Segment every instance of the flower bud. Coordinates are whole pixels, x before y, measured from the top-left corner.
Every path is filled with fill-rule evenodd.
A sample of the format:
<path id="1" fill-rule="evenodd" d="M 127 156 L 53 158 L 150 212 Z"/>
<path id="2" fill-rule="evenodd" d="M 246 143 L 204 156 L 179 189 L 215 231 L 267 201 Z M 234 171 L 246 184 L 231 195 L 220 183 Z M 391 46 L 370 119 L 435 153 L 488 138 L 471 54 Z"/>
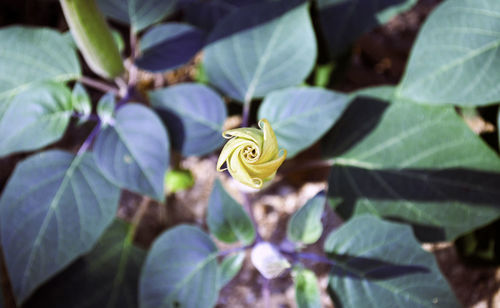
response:
<path id="1" fill-rule="evenodd" d="M 221 166 L 225 163 L 230 174 L 238 181 L 250 187 L 260 189 L 264 183 L 274 178 L 277 170 L 284 161 L 287 153 L 284 149 L 279 149 L 276 137 L 270 124 L 265 118 L 258 122 L 261 129 L 247 127 L 228 130 L 223 133 L 223 137 L 229 140 L 222 150 L 217 163 L 217 171 L 224 171 Z"/>
<path id="2" fill-rule="evenodd" d="M 95 0 L 60 0 L 66 20 L 70 28 L 72 35 L 78 46 L 86 62 L 93 71 L 102 77 L 111 79 L 120 75 L 124 72 L 123 62 L 117 46 L 114 40 L 111 32 L 102 14 L 96 4 Z"/>
<path id="3" fill-rule="evenodd" d="M 257 269 L 264 277 L 268 279 L 272 279 L 278 277 L 283 271 L 291 266 L 289 262 L 268 242 L 261 242 L 256 245 L 253 249 L 251 253 L 251 260 L 253 264 Z"/>

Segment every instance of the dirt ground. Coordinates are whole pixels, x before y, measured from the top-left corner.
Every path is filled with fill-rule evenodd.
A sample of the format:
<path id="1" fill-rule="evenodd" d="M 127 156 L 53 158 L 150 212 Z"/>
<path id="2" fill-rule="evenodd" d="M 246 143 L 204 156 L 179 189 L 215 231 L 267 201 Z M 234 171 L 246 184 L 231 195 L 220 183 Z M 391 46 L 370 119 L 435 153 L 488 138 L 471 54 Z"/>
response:
<path id="1" fill-rule="evenodd" d="M 369 86 L 385 84 L 396 84 L 402 76 L 409 52 L 422 22 L 428 14 L 440 1 L 436 0 L 420 0 L 412 10 L 395 18 L 388 24 L 365 35 L 354 44 L 353 51 L 340 82 L 335 83 L 334 88 L 341 91 L 350 91 Z M 151 203 L 142 221 L 136 239 L 138 245 L 148 247 L 156 236 L 168 227 L 182 223 L 193 223 L 203 226 L 207 201 L 215 178 L 219 177 L 235 199 L 241 199 L 234 181 L 224 174 L 216 174 L 215 169 L 217 155 L 199 158 L 191 157 L 180 161 L 181 167 L 191 170 L 196 180 L 193 188 L 169 196 L 166 205 Z M 255 214 L 260 232 L 264 238 L 278 244 L 285 239 L 286 223 L 290 215 L 318 192 L 326 188 L 327 168 L 316 168 L 304 171 L 278 175 L 281 180 L 267 189 L 253 196 Z M 423 248 L 434 253 L 444 274 L 447 278 L 464 307 L 500 307 L 500 268 L 476 268 L 462 263 L 450 242 L 431 245 L 425 244 Z M 221 292 L 218 307 L 264 307 L 262 285 L 266 282 L 254 269 L 247 257 L 242 271 Z M 43 0 L 30 5 L 11 0 L 0 0 L 0 26 L 15 22 L 24 24 L 43 25 L 64 28 L 64 23 L 57 11 L 57 1 Z M 292 282 L 289 272 L 272 281 L 269 286 L 271 307 L 296 307 Z M 191 65 L 166 75 L 142 74 L 142 84 L 144 88 L 148 88 L 192 80 L 195 66 Z M 124 191 L 118 216 L 130 220 L 141 201 L 141 197 Z M 0 192 L 17 162 L 27 156 L 22 154 L 0 159 Z M 71 149 L 77 148 L 88 132 L 88 126 L 70 132 L 56 145 Z M 282 170 L 291 170 L 305 161 L 319 157 L 318 145 L 283 165 Z M 324 218 L 325 234 L 339 225 L 342 221 L 330 210 Z M 311 264 L 314 271 L 318 274 L 322 291 L 326 289 L 328 268 L 320 264 Z M 318 243 L 307 249 L 312 252 L 321 252 L 323 237 Z M 322 300 L 324 307 L 334 307 L 324 291 Z M 478 126 L 490 125 L 480 119 L 470 125 L 479 132 Z M 229 126 L 238 126 L 238 116 L 230 118 Z M 230 106 L 234 110 L 238 111 L 238 107 Z"/>

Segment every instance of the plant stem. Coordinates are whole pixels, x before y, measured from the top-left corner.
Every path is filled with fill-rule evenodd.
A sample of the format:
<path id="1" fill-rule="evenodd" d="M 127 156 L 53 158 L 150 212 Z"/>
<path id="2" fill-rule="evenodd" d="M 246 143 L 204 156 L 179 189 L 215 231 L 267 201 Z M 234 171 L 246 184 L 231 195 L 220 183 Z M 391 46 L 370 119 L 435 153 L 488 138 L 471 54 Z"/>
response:
<path id="1" fill-rule="evenodd" d="M 247 127 L 249 124 L 249 118 L 251 103 L 251 101 L 249 101 L 244 103 L 242 117 L 242 122 L 241 127 Z"/>
<path id="2" fill-rule="evenodd" d="M 82 83 L 90 87 L 100 90 L 104 92 L 111 92 L 116 95 L 119 95 L 119 90 L 115 87 L 109 84 L 84 76 L 83 76 L 78 80 Z"/>
<path id="3" fill-rule="evenodd" d="M 101 126 L 101 123 L 99 119 L 97 123 L 80 148 L 77 154 L 77 156 L 79 156 L 85 153 L 88 149 L 92 143 L 97 134 L 100 130 Z"/>
<path id="4" fill-rule="evenodd" d="M 223 257 L 237 252 L 240 252 L 253 247 L 254 245 L 252 244 L 250 245 L 249 245 L 237 247 L 222 251 L 219 252 L 218 255 L 219 256 Z"/>
<path id="5" fill-rule="evenodd" d="M 136 232 L 141 221 L 146 211 L 151 200 L 152 199 L 146 196 L 143 196 L 140 204 L 133 217 L 131 222 L 131 226 L 127 235 L 126 242 L 131 243 L 132 243 L 135 237 Z"/>
<path id="6" fill-rule="evenodd" d="M 270 298 L 270 282 L 271 280 L 264 278 L 264 281 L 262 285 L 262 291 L 263 305 L 265 308 L 269 308 L 271 307 Z"/>
<path id="7" fill-rule="evenodd" d="M 247 213 L 248 213 L 254 227 L 256 233 L 256 237 L 255 242 L 259 242 L 262 241 L 262 237 L 258 229 L 258 225 L 255 218 L 253 211 L 251 200 L 251 198 L 249 194 L 245 192 L 241 192 L 243 196 L 243 206 Z"/>
<path id="8" fill-rule="evenodd" d="M 129 85 L 125 94 L 117 103 L 115 109 L 117 110 L 125 104 L 127 103 L 127 102 L 132 96 L 135 90 L 134 86 L 130 85 L 130 87 Z"/>
<path id="9" fill-rule="evenodd" d="M 135 33 L 131 29 L 130 34 L 130 53 L 131 63 L 129 69 L 129 76 L 128 85 L 134 87 L 137 83 L 137 79 L 138 71 L 136 66 L 135 65 L 135 60 L 138 54 L 137 51 L 137 37 Z"/>

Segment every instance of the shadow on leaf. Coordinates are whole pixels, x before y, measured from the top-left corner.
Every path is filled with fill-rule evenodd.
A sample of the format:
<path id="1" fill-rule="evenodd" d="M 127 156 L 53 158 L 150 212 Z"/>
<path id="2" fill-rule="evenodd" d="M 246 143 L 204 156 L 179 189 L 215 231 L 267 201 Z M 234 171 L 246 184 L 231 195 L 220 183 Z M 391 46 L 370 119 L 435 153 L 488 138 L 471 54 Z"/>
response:
<path id="1" fill-rule="evenodd" d="M 336 201 L 336 210 L 342 217 L 347 218 L 353 215 L 368 212 L 396 220 L 409 222 L 413 224 L 415 234 L 421 241 L 433 241 L 450 240 L 455 238 L 462 233 L 491 221 L 500 214 L 500 174 L 461 168 L 439 169 L 400 169 L 376 170 L 345 166 L 334 166 L 331 171 L 329 179 L 329 188 L 328 196 Z"/>
<path id="2" fill-rule="evenodd" d="M 350 104 L 342 116 L 322 139 L 322 152 L 325 157 L 334 157 L 339 156 L 347 151 L 362 140 L 373 131 L 380 121 L 386 109 L 391 104 L 378 99 L 361 96 L 357 96 Z"/>
<path id="3" fill-rule="evenodd" d="M 328 257 L 337 263 L 337 265 L 333 265 L 330 275 L 349 279 L 370 280 L 374 281 L 387 280 L 407 275 L 422 274 L 426 274 L 431 272 L 428 268 L 418 265 L 402 265 L 371 258 L 359 257 L 347 255 L 341 255 L 329 252 Z M 335 307 L 344 307 L 339 296 L 329 283 L 327 291 Z"/>
<path id="4" fill-rule="evenodd" d="M 391 279 L 407 275 L 422 273 L 430 273 L 430 270 L 423 266 L 417 265 L 404 265 L 396 264 L 384 261 L 378 259 L 347 255 L 343 255 L 332 253 L 328 253 L 328 257 L 336 262 L 336 265 L 332 266 L 331 274 L 336 276 L 355 279 L 380 280 Z"/>

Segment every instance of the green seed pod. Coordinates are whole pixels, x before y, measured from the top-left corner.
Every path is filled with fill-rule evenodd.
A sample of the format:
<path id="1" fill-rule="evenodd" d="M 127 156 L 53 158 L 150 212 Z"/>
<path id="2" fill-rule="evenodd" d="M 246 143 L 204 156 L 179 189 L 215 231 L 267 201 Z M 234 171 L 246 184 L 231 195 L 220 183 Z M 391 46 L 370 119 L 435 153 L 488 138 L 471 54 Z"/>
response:
<path id="1" fill-rule="evenodd" d="M 104 17 L 98 8 L 95 0 L 60 0 L 66 20 L 70 28 L 71 32 L 89 67 L 96 73 L 102 77 L 110 79 L 114 78 L 120 75 L 124 72 L 123 62 L 110 30 L 106 22 Z"/>

